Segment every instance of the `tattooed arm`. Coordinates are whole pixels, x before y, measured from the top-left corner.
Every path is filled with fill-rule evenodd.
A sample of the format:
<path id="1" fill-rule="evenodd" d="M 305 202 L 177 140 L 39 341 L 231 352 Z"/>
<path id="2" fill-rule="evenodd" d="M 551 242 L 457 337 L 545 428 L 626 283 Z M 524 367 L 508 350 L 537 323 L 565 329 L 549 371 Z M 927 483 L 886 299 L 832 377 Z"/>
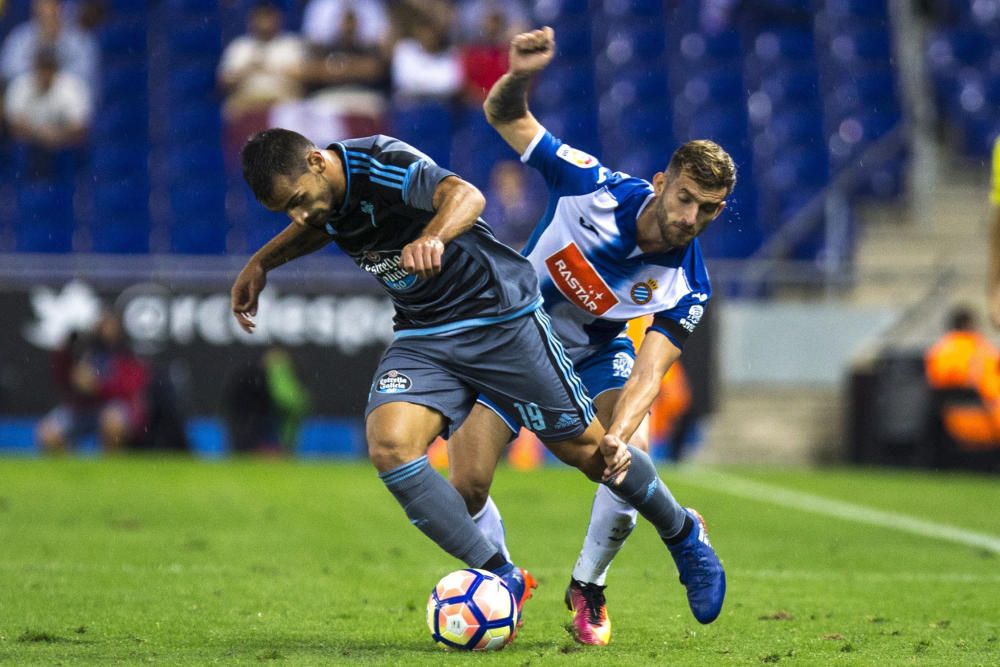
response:
<path id="1" fill-rule="evenodd" d="M 266 273 L 270 270 L 301 256 L 311 253 L 323 247 L 332 241 L 332 237 L 322 230 L 302 224 L 291 223 L 256 252 L 251 258 L 238 276 L 231 290 L 231 304 L 232 310 L 241 328 L 248 332 L 252 332 L 255 326 L 254 317 L 256 315 L 259 296 L 266 284 Z"/>
<path id="2" fill-rule="evenodd" d="M 528 109 L 527 93 L 535 75 L 550 63 L 555 53 L 554 32 L 550 27 L 545 28 L 517 35 L 511 41 L 508 71 L 493 85 L 484 104 L 484 110 L 488 121 L 518 154 L 522 154 L 542 127 Z"/>

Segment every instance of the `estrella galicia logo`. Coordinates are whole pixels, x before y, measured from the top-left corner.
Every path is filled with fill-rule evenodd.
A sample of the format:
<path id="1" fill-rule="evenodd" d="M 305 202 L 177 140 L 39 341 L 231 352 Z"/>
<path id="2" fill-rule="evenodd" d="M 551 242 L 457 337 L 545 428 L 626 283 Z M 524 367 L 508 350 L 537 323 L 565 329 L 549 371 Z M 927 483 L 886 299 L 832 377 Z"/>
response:
<path id="1" fill-rule="evenodd" d="M 383 374 L 376 380 L 375 387 L 375 392 L 386 394 L 393 394 L 404 393 L 410 390 L 412 386 L 412 382 L 408 376 L 396 370 L 390 370 Z"/>
<path id="2" fill-rule="evenodd" d="M 639 282 L 632 285 L 630 292 L 630 296 L 634 303 L 641 305 L 645 305 L 651 300 L 653 292 L 654 286 L 650 284 L 650 280 L 646 282 Z"/>
<path id="3" fill-rule="evenodd" d="M 417 276 L 406 271 L 401 267 L 401 258 L 398 252 L 391 252 L 382 253 L 375 251 L 367 251 L 356 261 L 361 268 L 377 277 L 380 281 L 390 289 L 397 291 L 405 290 L 415 284 L 417 280 Z"/>

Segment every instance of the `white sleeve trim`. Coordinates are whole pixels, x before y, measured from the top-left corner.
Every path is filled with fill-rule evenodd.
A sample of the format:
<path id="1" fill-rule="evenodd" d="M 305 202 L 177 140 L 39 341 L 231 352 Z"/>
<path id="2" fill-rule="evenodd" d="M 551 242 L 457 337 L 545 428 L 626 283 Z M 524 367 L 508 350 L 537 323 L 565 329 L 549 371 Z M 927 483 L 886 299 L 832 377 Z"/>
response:
<path id="1" fill-rule="evenodd" d="M 544 136 L 547 130 L 543 127 L 540 128 L 525 150 L 520 157 L 520 162 L 525 163 L 529 160 L 534 149 Z"/>

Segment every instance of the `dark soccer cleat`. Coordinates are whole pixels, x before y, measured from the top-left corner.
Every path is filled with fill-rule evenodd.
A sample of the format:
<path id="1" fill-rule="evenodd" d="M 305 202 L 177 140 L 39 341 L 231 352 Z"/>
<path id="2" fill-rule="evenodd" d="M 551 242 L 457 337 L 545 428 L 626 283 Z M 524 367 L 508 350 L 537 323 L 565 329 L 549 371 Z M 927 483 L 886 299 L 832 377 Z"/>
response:
<path id="1" fill-rule="evenodd" d="M 583 583 L 572 578 L 564 597 L 568 609 L 574 613 L 572 625 L 572 633 L 576 641 L 583 644 L 603 646 L 609 644 L 611 632 L 611 624 L 607 613 L 604 592 L 606 587 L 590 583 Z"/>
<path id="2" fill-rule="evenodd" d="M 513 595 L 516 603 L 518 614 L 517 627 L 520 628 L 523 624 L 523 619 L 522 612 L 525 602 L 532 597 L 533 591 L 537 586 L 537 581 L 527 570 L 512 564 L 510 568 L 507 572 L 497 572 Z"/>
<path id="3" fill-rule="evenodd" d="M 723 567 L 709 541 L 704 520 L 694 509 L 686 508 L 687 512 L 694 522 L 691 532 L 680 544 L 668 546 L 679 571 L 681 583 L 686 587 L 689 606 L 696 619 L 703 624 L 708 624 L 715 620 L 721 612 L 726 590 L 725 574 Z"/>

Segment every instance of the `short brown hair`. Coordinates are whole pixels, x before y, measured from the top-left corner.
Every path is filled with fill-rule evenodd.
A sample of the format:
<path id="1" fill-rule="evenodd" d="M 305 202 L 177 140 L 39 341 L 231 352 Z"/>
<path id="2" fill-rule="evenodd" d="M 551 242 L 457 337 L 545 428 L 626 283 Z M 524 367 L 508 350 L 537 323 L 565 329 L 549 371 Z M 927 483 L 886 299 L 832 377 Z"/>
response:
<path id="1" fill-rule="evenodd" d="M 711 190 L 726 189 L 726 196 L 732 193 L 736 183 L 736 167 L 731 157 L 721 146 L 710 140 L 691 140 L 679 147 L 671 157 L 667 170 L 668 174 L 675 178 L 685 171 L 700 187 Z"/>

